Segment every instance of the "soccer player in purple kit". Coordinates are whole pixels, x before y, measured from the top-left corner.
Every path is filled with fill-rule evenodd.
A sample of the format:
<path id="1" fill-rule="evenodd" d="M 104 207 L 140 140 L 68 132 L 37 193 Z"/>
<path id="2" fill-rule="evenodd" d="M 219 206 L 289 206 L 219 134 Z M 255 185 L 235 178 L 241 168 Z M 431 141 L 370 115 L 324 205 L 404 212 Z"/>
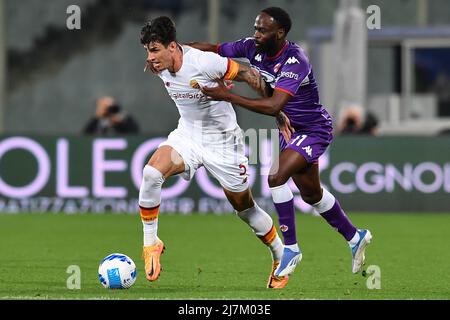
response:
<path id="1" fill-rule="evenodd" d="M 361 270 L 365 257 L 365 249 L 372 237 L 370 230 L 356 228 L 344 212 L 339 203 L 331 193 L 320 185 L 318 158 L 323 154 L 332 140 L 332 118 L 319 101 L 319 95 L 311 64 L 303 50 L 296 44 L 285 39 L 292 25 L 288 12 L 275 6 L 262 10 L 255 20 L 253 37 L 216 45 L 205 43 L 190 43 L 189 45 L 205 51 L 213 51 L 225 57 L 234 58 L 247 58 L 252 66 L 258 70 L 271 89 L 271 96 L 266 98 L 252 99 L 235 94 L 219 80 L 219 86 L 213 88 L 203 87 L 202 91 L 216 100 L 225 100 L 255 112 L 276 117 L 282 111 L 293 129 L 292 136 L 286 141 L 280 133 L 280 151 L 278 169 L 269 175 L 268 181 L 273 200 L 278 216 L 280 228 L 285 244 L 282 260 L 275 273 L 277 277 L 291 274 L 303 257 L 297 242 L 296 235 L 295 212 L 292 192 L 287 184 L 290 177 L 299 189 L 303 200 L 310 205 L 335 229 L 345 238 L 350 247 L 352 255 L 352 272 L 357 273 Z"/>

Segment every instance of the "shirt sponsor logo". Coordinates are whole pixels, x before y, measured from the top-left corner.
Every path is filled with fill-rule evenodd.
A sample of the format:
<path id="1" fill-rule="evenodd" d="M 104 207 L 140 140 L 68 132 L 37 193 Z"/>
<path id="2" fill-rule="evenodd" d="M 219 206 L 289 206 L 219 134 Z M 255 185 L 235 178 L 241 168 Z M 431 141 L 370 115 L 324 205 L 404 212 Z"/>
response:
<path id="1" fill-rule="evenodd" d="M 285 64 L 287 65 L 288 64 L 292 64 L 299 63 L 299 62 L 296 57 L 290 57 L 286 62 Z"/>
<path id="2" fill-rule="evenodd" d="M 282 73 L 281 71 L 279 78 L 283 78 L 283 77 L 297 80 L 299 79 L 299 75 L 297 74 L 296 73 L 283 71 Z"/>
<path id="3" fill-rule="evenodd" d="M 195 100 L 200 99 L 204 97 L 204 95 L 202 92 L 192 93 L 183 93 L 175 92 L 173 93 L 169 93 L 172 99 L 176 100 L 181 99 L 188 99 Z"/>

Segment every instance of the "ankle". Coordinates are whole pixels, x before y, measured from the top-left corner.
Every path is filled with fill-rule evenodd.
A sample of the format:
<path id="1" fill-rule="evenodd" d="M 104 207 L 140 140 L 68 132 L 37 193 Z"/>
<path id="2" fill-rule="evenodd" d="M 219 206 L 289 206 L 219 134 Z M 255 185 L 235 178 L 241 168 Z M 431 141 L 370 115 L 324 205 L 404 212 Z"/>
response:
<path id="1" fill-rule="evenodd" d="M 298 244 L 299 243 L 294 243 L 296 244 L 286 245 L 285 244 L 285 248 L 287 248 L 295 252 L 299 252 L 300 250 Z"/>

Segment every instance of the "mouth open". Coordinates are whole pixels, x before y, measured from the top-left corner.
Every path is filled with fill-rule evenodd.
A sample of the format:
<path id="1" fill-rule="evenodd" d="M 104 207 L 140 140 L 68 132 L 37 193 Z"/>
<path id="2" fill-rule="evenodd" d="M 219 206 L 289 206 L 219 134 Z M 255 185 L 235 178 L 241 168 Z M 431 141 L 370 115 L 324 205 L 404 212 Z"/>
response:
<path id="1" fill-rule="evenodd" d="M 160 67 L 161 69 L 161 64 L 159 63 L 151 62 L 147 62 L 145 66 L 144 71 L 145 72 L 150 69 L 153 69 L 159 71 Z"/>

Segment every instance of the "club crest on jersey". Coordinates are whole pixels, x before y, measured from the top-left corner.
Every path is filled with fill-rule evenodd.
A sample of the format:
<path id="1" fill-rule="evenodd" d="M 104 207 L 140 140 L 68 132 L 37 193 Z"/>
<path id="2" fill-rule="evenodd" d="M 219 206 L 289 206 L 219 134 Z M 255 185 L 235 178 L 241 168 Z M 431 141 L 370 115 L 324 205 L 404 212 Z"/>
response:
<path id="1" fill-rule="evenodd" d="M 283 225 L 280 226 L 281 233 L 282 231 L 283 233 L 287 231 L 288 231 L 289 227 L 288 229 L 288 226 L 283 224 Z"/>
<path id="2" fill-rule="evenodd" d="M 165 86 L 168 87 L 170 87 L 170 82 L 165 82 Z"/>
<path id="3" fill-rule="evenodd" d="M 200 89 L 200 85 L 198 83 L 195 79 L 191 79 L 193 80 L 190 80 L 190 86 L 195 89 Z"/>
<path id="4" fill-rule="evenodd" d="M 275 72 L 273 73 L 277 73 L 281 66 L 281 63 L 277 63 L 274 67 L 273 71 Z"/>

